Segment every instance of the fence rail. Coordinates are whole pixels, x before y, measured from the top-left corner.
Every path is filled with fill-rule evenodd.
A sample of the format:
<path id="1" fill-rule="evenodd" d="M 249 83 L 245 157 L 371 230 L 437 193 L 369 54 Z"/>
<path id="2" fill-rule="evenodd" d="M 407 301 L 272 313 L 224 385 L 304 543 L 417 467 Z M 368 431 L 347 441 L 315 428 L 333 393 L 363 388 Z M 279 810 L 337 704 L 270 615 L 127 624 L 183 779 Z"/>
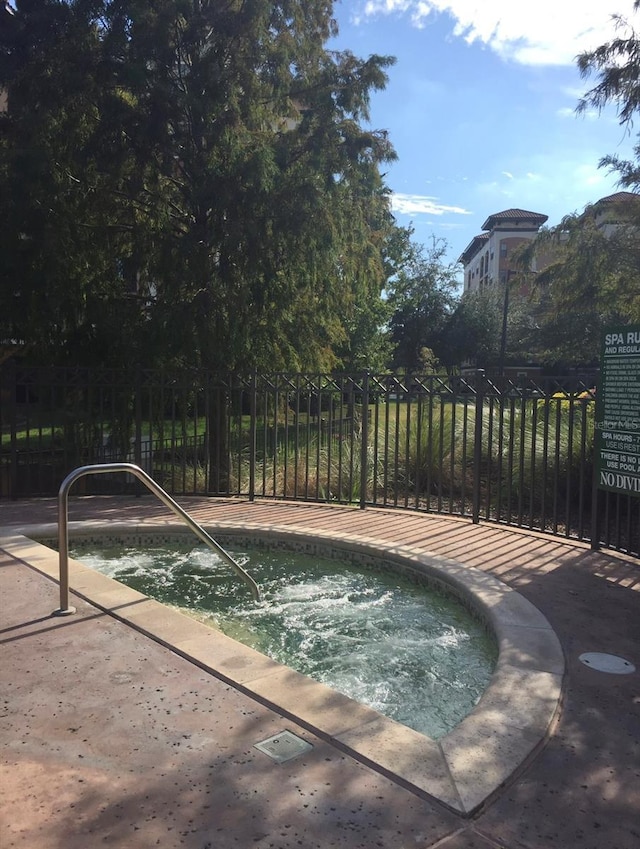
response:
<path id="1" fill-rule="evenodd" d="M 0 499 L 56 495 L 61 482 L 74 467 L 96 463 L 134 462 L 174 495 L 204 494 L 345 503 L 368 507 L 382 506 L 451 514 L 545 532 L 640 556 L 640 499 L 593 490 L 593 452 L 595 391 L 592 380 L 573 377 L 514 381 L 489 378 L 481 372 L 466 378 L 386 374 L 325 375 L 277 374 L 241 377 L 188 370 L 172 373 L 137 368 L 127 375 L 115 370 L 20 367 L 10 363 L 0 367 Z M 135 492 L 137 481 L 104 474 L 84 483 L 87 491 L 105 493 Z"/>

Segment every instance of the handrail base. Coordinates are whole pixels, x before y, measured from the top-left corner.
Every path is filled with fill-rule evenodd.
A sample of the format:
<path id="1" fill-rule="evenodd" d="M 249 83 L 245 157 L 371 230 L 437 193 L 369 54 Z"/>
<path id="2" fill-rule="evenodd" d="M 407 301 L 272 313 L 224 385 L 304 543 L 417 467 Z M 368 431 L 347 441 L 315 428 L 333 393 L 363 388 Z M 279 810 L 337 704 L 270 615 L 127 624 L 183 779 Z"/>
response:
<path id="1" fill-rule="evenodd" d="M 51 615 L 54 616 L 60 616 L 58 617 L 64 616 L 71 615 L 77 612 L 77 609 L 73 606 L 68 606 L 64 608 L 58 608 L 52 611 Z"/>

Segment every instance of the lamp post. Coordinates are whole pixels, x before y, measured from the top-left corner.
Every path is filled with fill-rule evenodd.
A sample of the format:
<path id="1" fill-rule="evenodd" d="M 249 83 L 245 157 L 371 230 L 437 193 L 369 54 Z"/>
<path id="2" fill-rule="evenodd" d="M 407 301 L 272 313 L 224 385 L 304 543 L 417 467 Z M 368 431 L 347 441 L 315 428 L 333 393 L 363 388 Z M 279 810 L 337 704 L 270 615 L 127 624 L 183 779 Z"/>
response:
<path id="1" fill-rule="evenodd" d="M 509 303 L 509 289 L 510 279 L 512 274 L 512 270 L 507 270 L 506 274 L 502 316 L 502 321 L 501 340 L 499 358 L 499 373 L 501 377 L 504 375 L 504 365 L 506 350 L 507 327 L 507 323 Z"/>

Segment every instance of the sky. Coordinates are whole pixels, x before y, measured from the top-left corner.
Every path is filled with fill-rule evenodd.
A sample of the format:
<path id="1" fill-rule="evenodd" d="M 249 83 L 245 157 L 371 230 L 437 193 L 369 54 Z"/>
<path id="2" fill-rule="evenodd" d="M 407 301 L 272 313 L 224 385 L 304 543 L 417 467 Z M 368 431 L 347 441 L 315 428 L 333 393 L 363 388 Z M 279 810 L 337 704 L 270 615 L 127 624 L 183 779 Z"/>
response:
<path id="1" fill-rule="evenodd" d="M 455 262 L 490 214 L 514 207 L 547 214 L 549 227 L 560 222 L 564 215 L 582 211 L 586 205 L 619 190 L 616 175 L 598 167 L 599 160 L 608 153 L 631 159 L 634 137 L 618 123 L 615 108 L 577 116 L 575 109 L 582 94 L 598 82 L 596 78 L 581 79 L 575 60 L 579 53 L 609 41 L 616 33 L 613 15 L 621 15 L 640 29 L 640 13 L 633 13 L 633 0 L 473 0 L 338 0 L 333 11 L 341 32 L 330 47 L 349 50 L 362 59 L 374 54 L 395 56 L 396 64 L 388 70 L 389 81 L 385 90 L 371 95 L 370 127 L 388 131 L 399 160 L 383 167 L 397 223 L 415 227 L 414 240 L 429 246 L 433 238 L 446 240 L 448 260 Z"/>

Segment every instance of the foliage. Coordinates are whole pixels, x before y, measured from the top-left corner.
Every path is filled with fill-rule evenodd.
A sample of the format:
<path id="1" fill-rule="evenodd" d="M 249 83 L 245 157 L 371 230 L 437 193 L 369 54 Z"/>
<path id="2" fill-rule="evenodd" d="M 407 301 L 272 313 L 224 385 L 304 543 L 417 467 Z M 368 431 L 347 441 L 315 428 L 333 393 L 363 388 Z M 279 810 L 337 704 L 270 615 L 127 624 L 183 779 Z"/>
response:
<path id="1" fill-rule="evenodd" d="M 484 405 L 481 438 L 481 485 L 485 500 L 491 498 L 493 508 L 505 515 L 526 514 L 550 516 L 559 493 L 567 492 L 570 477 L 575 481 L 571 489 L 577 500 L 590 490 L 590 465 L 594 434 L 592 399 L 569 399 L 563 394 L 560 399 L 503 399 L 499 405 Z M 443 403 L 434 399 L 424 404 L 390 404 L 375 429 L 370 427 L 366 452 L 366 500 L 376 502 L 430 504 L 434 501 L 470 505 L 472 491 L 475 430 L 475 405 Z M 356 427 L 349 439 L 320 439 L 314 432 L 308 445 L 280 444 L 274 456 L 266 458 L 256 477 L 264 482 L 266 495 L 355 503 L 360 499 L 363 452 L 361 428 Z"/>
<path id="2" fill-rule="evenodd" d="M 389 304 L 392 314 L 390 321 L 390 335 L 395 348 L 393 359 L 393 368 L 413 372 L 420 371 L 422 363 L 422 351 L 426 348 L 432 349 L 437 355 L 444 342 L 447 321 L 454 308 L 457 279 L 454 265 L 445 262 L 447 247 L 446 241 L 434 239 L 429 247 L 410 243 L 410 230 L 405 232 L 405 242 L 395 247 L 403 257 L 396 274 L 389 283 L 387 291 Z"/>
<path id="3" fill-rule="evenodd" d="M 504 292 L 463 296 L 451 319 L 446 360 L 450 368 L 456 364 L 455 352 L 459 350 L 461 358 L 483 366 L 515 362 L 535 362 L 557 369 L 593 363 L 598 358 L 602 328 L 608 325 L 640 321 L 640 195 L 637 204 L 628 196 L 617 208 L 611 201 L 606 210 L 588 206 L 584 213 L 566 216 L 558 227 L 543 229 L 535 240 L 519 248 L 514 258 L 519 269 L 509 288 L 509 301 L 506 313 L 506 334 L 499 324 L 499 316 L 504 303 Z M 611 103 L 617 106 L 620 123 L 629 129 L 640 106 L 640 40 L 630 21 L 615 15 L 619 35 L 610 42 L 578 56 L 578 67 L 583 76 L 597 75 L 597 83 L 579 102 L 578 111 L 583 112 L 592 107 L 601 110 Z M 605 156 L 599 164 L 619 173 L 622 187 L 640 190 L 640 147 L 635 147 L 635 161 L 625 161 L 615 156 Z M 496 352 L 497 339 L 505 341 L 504 352 Z M 615 227 L 606 226 L 607 216 L 613 216 Z M 634 0 L 634 13 L 640 12 L 640 0 Z M 531 268 L 544 269 L 532 275 Z"/>
<path id="4" fill-rule="evenodd" d="M 504 296 L 502 291 L 494 287 L 482 291 L 464 292 L 447 321 L 440 357 L 450 371 L 464 363 L 473 362 L 478 368 L 496 364 L 499 358 Z"/>
<path id="5" fill-rule="evenodd" d="M 8 91 L 10 109 L 3 115 L 0 148 L 0 212 L 5 223 L 0 239 L 7 277 L 0 294 L 3 335 L 24 341 L 39 355 L 62 362 L 181 363 L 236 370 L 258 367 L 301 369 L 328 368 L 368 356 L 384 317 L 380 295 L 385 282 L 384 242 L 394 225 L 379 165 L 395 157 L 385 133 L 363 128 L 372 92 L 385 86 L 390 57 L 357 58 L 348 51 L 336 53 L 324 46 L 336 29 L 329 0 L 257 0 L 251 3 L 167 0 L 151 4 L 140 0 L 21 0 L 0 33 L 0 86 Z"/>
<path id="6" fill-rule="evenodd" d="M 600 111 L 611 102 L 617 106 L 619 120 L 621 124 L 630 128 L 635 114 L 640 110 L 640 37 L 630 21 L 619 15 L 614 15 L 619 34 L 615 38 L 593 50 L 582 53 L 578 58 L 578 68 L 584 78 L 595 74 L 598 80 L 597 84 L 583 96 L 578 105 L 578 111 L 583 113 L 589 108 L 594 107 Z M 605 156 L 600 164 L 620 173 L 620 185 L 630 188 L 640 189 L 640 143 L 634 147 L 635 161 L 623 160 L 614 155 Z M 634 13 L 640 12 L 640 0 L 634 0 Z"/>
<path id="7" fill-rule="evenodd" d="M 411 421 L 407 473 L 412 488 L 419 492 L 422 498 L 435 494 L 446 497 L 460 496 L 464 487 L 467 468 L 472 452 L 473 441 L 467 441 L 473 424 L 465 414 L 464 405 L 448 404 L 436 404 L 432 409 L 429 417 L 425 410 L 424 417 L 412 416 Z"/>
<path id="8" fill-rule="evenodd" d="M 563 392 L 540 401 L 516 401 L 503 414 L 503 425 L 508 429 L 508 437 L 504 440 L 502 448 L 499 467 L 508 475 L 504 481 L 509 509 L 515 512 L 516 508 L 533 516 L 540 516 L 542 511 L 550 515 L 559 492 L 572 492 L 576 502 L 590 494 L 594 438 L 594 402 L 590 395 L 584 398 L 569 398 Z M 572 487 L 567 486 L 572 478 L 574 482 Z"/>
<path id="9" fill-rule="evenodd" d="M 505 361 L 535 362 L 557 369 L 592 363 L 598 358 L 602 328 L 611 324 L 623 324 L 640 320 L 640 247 L 637 236 L 640 225 L 640 202 L 633 204 L 633 196 L 627 195 L 619 206 L 608 200 L 606 207 L 589 207 L 581 214 L 567 215 L 557 227 L 542 229 L 536 239 L 520 247 L 514 257 L 518 270 L 509 292 Z M 640 107 L 640 42 L 630 22 L 615 15 L 620 34 L 610 42 L 578 56 L 578 67 L 583 76 L 597 75 L 597 83 L 580 101 L 578 111 L 583 112 L 592 107 L 601 110 L 609 104 L 617 104 L 620 123 L 630 128 L 633 117 Z M 498 304 L 470 304 L 464 297 L 454 317 L 452 336 L 468 349 L 477 346 L 477 364 L 492 363 L 496 352 L 482 345 L 483 319 L 492 330 L 488 340 L 496 332 Z M 601 166 L 618 171 L 622 187 L 640 188 L 640 179 L 637 162 L 624 162 L 613 155 L 601 159 Z M 640 11 L 640 0 L 635 0 L 634 11 Z M 636 158 L 640 160 L 640 146 L 636 146 Z M 528 293 L 518 298 L 519 280 L 521 292 Z"/>
<path id="10" fill-rule="evenodd" d="M 629 323 L 640 320 L 640 249 L 634 222 L 624 225 L 624 216 L 631 204 L 621 208 L 616 229 L 609 232 L 597 226 L 594 207 L 588 207 L 583 214 L 566 216 L 558 226 L 544 229 L 523 254 L 524 261 L 530 262 L 534 256 L 547 261 L 544 269 L 536 274 L 534 280 L 534 314 L 538 320 L 537 343 L 540 361 L 552 365 L 560 364 L 567 366 L 592 362 L 598 359 L 602 328 L 608 325 Z"/>

